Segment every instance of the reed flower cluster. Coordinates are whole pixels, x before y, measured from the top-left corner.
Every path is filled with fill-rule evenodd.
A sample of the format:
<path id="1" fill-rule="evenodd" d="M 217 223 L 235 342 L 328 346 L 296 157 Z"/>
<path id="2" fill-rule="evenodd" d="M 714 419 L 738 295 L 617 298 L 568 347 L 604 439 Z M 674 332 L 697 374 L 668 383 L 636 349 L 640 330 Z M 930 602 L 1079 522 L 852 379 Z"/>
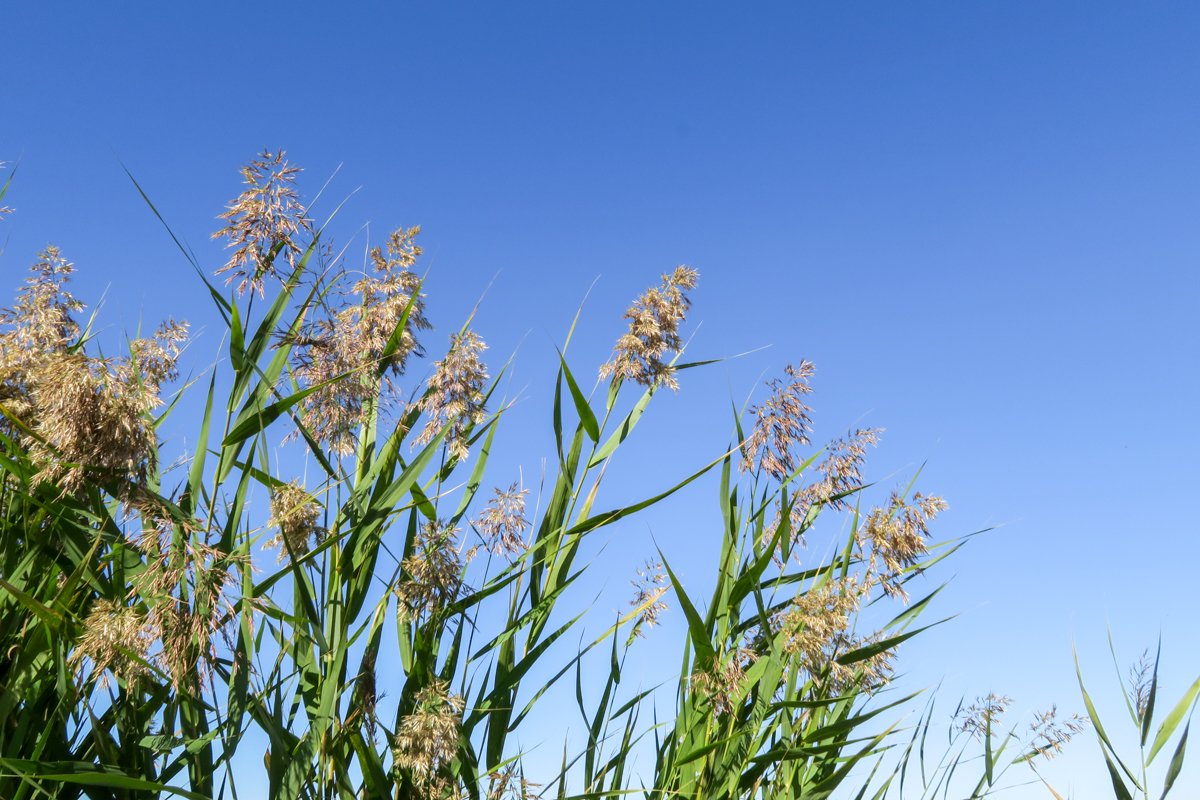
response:
<path id="1" fill-rule="evenodd" d="M 267 547 L 277 547 L 279 551 L 278 560 L 282 561 L 290 555 L 295 559 L 307 553 L 314 539 L 320 540 L 324 531 L 318 524 L 322 510 L 320 503 L 303 486 L 298 480 L 273 487 L 271 494 L 271 515 L 267 525 L 277 528 L 277 534 L 266 542 Z"/>
<path id="2" fill-rule="evenodd" d="M 402 561 L 402 577 L 394 590 L 400 601 L 400 610 L 408 618 L 415 619 L 432 614 L 457 599 L 462 588 L 462 577 L 465 559 L 456 540 L 457 529 L 447 526 L 440 520 L 430 520 L 418 531 L 411 555 Z"/>
<path id="3" fill-rule="evenodd" d="M 863 527 L 862 540 L 869 545 L 869 569 L 878 573 L 881 586 L 890 595 L 907 599 L 907 595 L 902 586 L 902 578 L 928 551 L 927 539 L 930 523 L 938 513 L 947 508 L 947 504 L 941 497 L 924 495 L 918 492 L 909 501 L 898 493 L 893 493 L 889 505 L 872 510 Z M 877 570 L 882 561 L 883 571 Z"/>
<path id="4" fill-rule="evenodd" d="M 90 479 L 113 484 L 122 496 L 143 482 L 156 463 L 157 442 L 150 413 L 162 404 L 160 385 L 177 377 L 176 363 L 187 338 L 187 325 L 171 321 L 163 323 L 152 337 L 133 339 L 128 357 L 106 359 L 87 355 L 80 345 L 83 334 L 73 315 L 85 306 L 65 288 L 74 267 L 52 246 L 40 254 L 14 307 L 0 313 L 0 325 L 7 327 L 0 335 L 0 403 L 6 408 L 4 427 L 18 426 L 38 469 L 35 481 L 56 483 L 65 493 L 80 492 Z"/>
<path id="5" fill-rule="evenodd" d="M 215 239 L 227 238 L 227 247 L 235 249 L 226 264 L 217 270 L 217 274 L 228 274 L 227 283 L 238 280 L 238 294 L 244 293 L 248 289 L 263 294 L 265 276 L 278 277 L 277 259 L 282 256 L 292 268 L 303 249 L 300 236 L 311 231 L 311 223 L 293 185 L 300 168 L 289 165 L 284 150 L 275 152 L 265 151 L 242 169 L 243 181 L 247 188 L 229 204 L 227 210 L 218 217 L 228 222 L 211 236 Z"/>
<path id="6" fill-rule="evenodd" d="M 625 318 L 630 320 L 629 330 L 617 341 L 612 359 L 600 368 L 601 378 L 629 379 L 648 387 L 666 386 L 674 390 L 679 389 L 674 369 L 666 360 L 669 354 L 679 352 L 682 347 L 679 329 L 691 304 L 687 293 L 695 287 L 698 277 L 698 271 L 685 266 L 678 266 L 672 273 L 663 275 L 661 285 L 648 290 L 638 298 L 625 314 Z"/>
<path id="7" fill-rule="evenodd" d="M 830 579 L 798 595 L 781 617 L 780 626 L 784 637 L 784 648 L 795 660 L 796 665 L 813 679 L 835 694 L 851 687 L 861 686 L 864 691 L 871 691 L 888 682 L 892 670 L 891 662 L 896 652 L 890 648 L 848 666 L 840 661 L 842 656 L 876 642 L 880 638 L 878 634 L 862 637 L 853 632 L 853 622 L 870 590 L 870 583 L 852 575 L 844 578 Z"/>
<path id="8" fill-rule="evenodd" d="M 77 680 L 82 680 L 89 663 L 92 677 L 101 689 L 109 687 L 110 673 L 123 682 L 130 682 L 149 673 L 148 655 L 151 644 L 159 637 L 159 631 L 153 620 L 135 608 L 118 600 L 98 599 L 92 605 L 82 623 L 82 631 L 67 662 L 74 668 Z"/>
<path id="9" fill-rule="evenodd" d="M 758 657 L 754 651 L 748 648 L 738 648 L 724 657 L 715 657 L 710 668 L 692 674 L 690 681 L 692 691 L 706 701 L 713 714 L 723 716 L 730 714 L 737 708 L 736 704 L 746 676 L 746 671 Z"/>
<path id="10" fill-rule="evenodd" d="M 798 366 L 789 365 L 784 369 L 788 380 L 772 379 L 768 382 L 771 392 L 770 397 L 760 405 L 750 408 L 755 420 L 751 433 L 741 445 L 741 471 L 751 471 L 757 466 L 775 479 L 782 481 L 791 475 L 797 468 L 795 448 L 809 445 L 812 428 L 810 415 L 811 409 L 803 399 L 812 392 L 810 380 L 816 368 L 809 361 L 802 361 Z"/>
<path id="11" fill-rule="evenodd" d="M 414 710 L 402 718 L 395 736 L 394 755 L 396 766 L 410 774 L 414 783 L 423 796 L 436 797 L 447 788 L 445 776 L 440 774 L 445 766 L 456 756 L 459 745 L 459 733 L 464 703 L 463 698 L 450 692 L 445 682 L 435 680 L 416 694 Z"/>
<path id="12" fill-rule="evenodd" d="M 356 433 L 368 408 L 376 402 L 392 400 L 396 391 L 393 380 L 404 373 L 410 356 L 424 354 L 415 332 L 433 327 L 425 315 L 425 300 L 419 289 L 422 280 L 411 270 L 422 251 L 415 241 L 420 227 L 394 230 L 385 247 L 374 246 L 369 255 L 373 271 L 356 281 L 341 307 L 305 325 L 299 333 L 285 338 L 293 345 L 295 374 L 301 385 L 316 388 L 304 401 L 304 418 L 315 439 L 343 457 L 352 453 L 357 442 Z"/>
<path id="13" fill-rule="evenodd" d="M 462 462 L 469 457 L 468 439 L 469 429 L 485 420 L 484 391 L 489 375 L 480 355 L 487 345 L 475 332 L 468 330 L 462 333 L 452 335 L 450 349 L 446 356 L 435 364 L 434 370 L 428 381 L 427 391 L 417 404 L 427 417 L 426 424 L 415 440 L 414 446 L 430 443 L 446 425 L 451 426 L 445 443 L 451 456 Z"/>
<path id="14" fill-rule="evenodd" d="M 636 591 L 629 605 L 640 612 L 633 632 L 640 636 L 645 634 L 643 628 L 655 626 L 668 607 L 663 599 L 668 589 L 662 563 L 658 561 L 647 561 L 637 572 L 637 578 L 630 582 Z"/>
<path id="15" fill-rule="evenodd" d="M 516 555 L 525 550 L 526 546 L 521 534 L 530 525 L 524 515 L 528 490 L 518 488 L 518 484 L 514 482 L 505 490 L 496 488 L 493 495 L 475 521 L 475 526 L 486 548 L 494 554 Z"/>

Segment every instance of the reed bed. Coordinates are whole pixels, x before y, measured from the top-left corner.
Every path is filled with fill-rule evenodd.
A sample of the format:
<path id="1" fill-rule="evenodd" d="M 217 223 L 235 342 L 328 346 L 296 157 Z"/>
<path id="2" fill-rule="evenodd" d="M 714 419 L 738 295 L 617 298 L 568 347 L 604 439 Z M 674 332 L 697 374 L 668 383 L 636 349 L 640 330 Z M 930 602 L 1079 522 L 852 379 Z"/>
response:
<path id="1" fill-rule="evenodd" d="M 199 379 L 179 381 L 189 330 L 171 319 L 115 357 L 99 353 L 83 305 L 68 290 L 73 266 L 52 246 L 40 254 L 0 331 L 0 798 L 238 797 L 248 770 L 261 770 L 272 798 L 701 798 L 946 797 L 971 770 L 969 797 L 985 797 L 1010 766 L 1036 764 L 1082 728 L 1080 719 L 1045 717 L 1030 738 L 997 727 L 1002 697 L 961 706 L 941 761 L 926 756 L 934 705 L 902 724 L 916 698 L 889 685 L 899 646 L 939 621 L 925 619 L 939 587 L 923 575 L 964 543 L 930 538 L 944 500 L 909 486 L 873 499 L 862 472 L 880 431 L 859 429 L 820 448 L 810 442 L 811 363 L 789 365 L 748 410 L 731 413 L 728 449 L 628 506 L 602 508 L 603 486 L 658 394 L 684 390 L 686 373 L 713 363 L 685 359 L 682 336 L 698 272 L 679 266 L 633 301 L 610 361 L 583 369 L 568 359 L 574 326 L 565 334 L 548 412 L 555 447 L 540 497 L 512 480 L 516 469 L 489 460 L 507 410 L 471 319 L 454 331 L 423 383 L 411 380 L 411 365 L 436 343 L 421 276 L 419 228 L 400 228 L 370 250 L 366 269 L 350 272 L 330 251 L 297 190 L 298 170 L 280 153 L 264 153 L 242 170 L 243 188 L 220 217 L 229 259 L 214 272 L 190 261 L 226 330 L 227 356 Z M 617 619 L 596 621 L 579 586 L 590 565 L 581 555 L 618 525 L 702 478 L 718 492 L 719 510 L 705 533 L 721 543 L 705 599 L 683 584 L 662 552 L 637 576 L 634 600 Z M 1176 742 L 1165 790 L 1179 774 L 1197 683 L 1175 704 L 1150 740 L 1156 689 L 1130 707 L 1148 756 L 1135 763 L 1118 757 L 1087 700 L 1119 797 L 1148 796 L 1145 769 L 1169 741 Z M 628 654 L 669 605 L 686 619 L 677 675 L 662 687 L 630 689 L 622 680 Z M 549 697 L 573 697 L 586 735 L 567 739 L 557 767 L 534 774 L 518 742 Z M 166 470 L 159 430 L 197 392 L 194 447 L 177 471 Z M 840 536 L 829 558 L 814 563 L 804 543 L 815 536 Z M 307 448 L 297 463 L 272 462 L 273 448 L 288 438 Z"/>

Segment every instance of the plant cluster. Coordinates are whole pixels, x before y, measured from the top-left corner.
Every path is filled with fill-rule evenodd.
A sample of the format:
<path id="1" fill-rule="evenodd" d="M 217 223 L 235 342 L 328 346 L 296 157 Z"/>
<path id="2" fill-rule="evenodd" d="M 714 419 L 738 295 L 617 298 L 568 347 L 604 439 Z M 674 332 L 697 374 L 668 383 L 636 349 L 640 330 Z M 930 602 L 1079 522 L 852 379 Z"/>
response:
<path id="1" fill-rule="evenodd" d="M 354 274 L 331 255 L 295 185 L 299 169 L 269 151 L 243 169 L 244 189 L 221 216 L 231 258 L 216 271 L 237 286 L 227 295 L 192 261 L 228 333 L 228 357 L 203 380 L 177 386 L 188 328 L 171 320 L 117 358 L 101 356 L 67 283 L 73 268 L 54 247 L 41 254 L 14 305 L 0 319 L 0 797 L 238 797 L 239 763 L 262 763 L 272 797 L 289 798 L 705 798 L 820 798 L 840 791 L 866 793 L 900 724 L 875 721 L 913 698 L 888 694 L 894 659 L 938 590 L 914 581 L 959 545 L 931 543 L 930 529 L 945 502 L 906 487 L 875 507 L 864 505 L 864 462 L 881 431 L 860 429 L 814 452 L 809 406 L 813 365 L 803 361 L 768 383 L 766 399 L 733 419 L 729 449 L 687 476 L 630 505 L 600 508 L 606 474 L 659 392 L 708 362 L 684 361 L 681 333 L 699 273 L 679 266 L 631 304 L 628 327 L 588 394 L 561 354 L 549 418 L 556 450 L 535 512 L 511 471 L 487 491 L 491 450 L 507 408 L 495 395 L 500 378 L 482 360 L 487 345 L 467 320 L 422 382 L 410 376 L 431 331 L 415 227 L 396 229 Z M 721 544 L 707 603 L 687 590 L 663 552 L 649 554 L 627 611 L 568 646 L 591 619 L 578 591 L 586 543 L 712 473 L 721 509 L 706 533 Z M 566 743 L 559 769 L 529 776 L 519 734 L 538 719 L 539 702 L 573 677 L 585 737 Z M 667 609 L 676 603 L 686 622 L 679 673 L 660 691 L 622 686 L 627 655 Z M 186 391 L 204 392 L 196 446 L 175 473 L 164 468 L 159 434 Z M 843 522 L 832 557 L 808 563 L 805 543 L 831 514 Z M 1033 754 L 1055 751 L 1073 727 L 1043 719 Z M 990 739 L 994 714 L 969 708 L 959 733 Z M 303 443 L 305 455 L 272 464 L 272 449 L 287 438 Z"/>

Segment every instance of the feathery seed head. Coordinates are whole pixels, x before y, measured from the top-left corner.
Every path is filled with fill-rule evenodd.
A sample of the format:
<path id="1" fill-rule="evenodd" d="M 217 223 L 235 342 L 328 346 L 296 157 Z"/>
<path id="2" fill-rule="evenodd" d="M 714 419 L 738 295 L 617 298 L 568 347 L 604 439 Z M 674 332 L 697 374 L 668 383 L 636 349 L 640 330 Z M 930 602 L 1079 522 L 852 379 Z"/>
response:
<path id="1" fill-rule="evenodd" d="M 979 739 L 988 737 L 996 727 L 1000 719 L 1012 703 L 1012 699 L 1006 696 L 990 693 L 985 697 L 979 698 L 969 706 L 957 712 L 953 719 L 957 729 Z"/>
<path id="2" fill-rule="evenodd" d="M 802 399 L 812 392 L 810 380 L 816 369 L 809 361 L 801 361 L 799 366 L 788 365 L 785 369 L 788 380 L 786 384 L 778 378 L 766 382 L 772 391 L 771 396 L 760 406 L 750 408 L 756 419 L 751 433 L 742 444 L 741 471 L 751 471 L 757 461 L 761 469 L 778 480 L 784 480 L 795 471 L 797 463 L 793 452 L 796 447 L 810 445 L 811 422 L 810 415 L 811 409 Z"/>
<path id="3" fill-rule="evenodd" d="M 844 496 L 863 487 L 862 468 L 868 447 L 877 446 L 883 430 L 878 428 L 856 430 L 846 437 L 833 440 L 828 446 L 826 458 L 816 467 L 821 479 L 803 488 L 797 507 L 807 508 L 816 505 L 826 505 L 837 510 L 845 510 L 849 508 Z"/>
<path id="4" fill-rule="evenodd" d="M 455 540 L 457 529 L 448 527 L 439 519 L 427 523 L 418 531 L 411 555 L 402 560 L 403 577 L 394 590 L 400 601 L 400 612 L 411 619 L 430 614 L 456 600 L 461 592 L 464 561 Z"/>
<path id="5" fill-rule="evenodd" d="M 879 561 L 883 562 L 884 570 L 878 580 L 888 595 L 908 599 L 900 581 L 904 573 L 918 562 L 921 556 L 929 551 L 926 543 L 930 523 L 937 514 L 949 506 L 941 497 L 914 494 L 910 503 L 894 492 L 887 508 L 876 508 L 869 514 L 861 533 L 861 539 L 870 545 L 869 570 L 877 570 Z"/>
<path id="6" fill-rule="evenodd" d="M 117 601 L 100 599 L 95 601 L 83 623 L 83 630 L 68 661 L 73 668 L 78 679 L 82 679 L 85 662 L 90 661 L 92 665 L 91 677 L 103 688 L 108 688 L 110 673 L 125 682 L 149 673 L 146 660 L 149 647 L 157 636 L 157 631 L 152 621 L 136 609 Z"/>
<path id="7" fill-rule="evenodd" d="M 868 658 L 846 666 L 837 660 L 844 654 L 882 640 L 880 634 L 861 638 L 852 632 L 852 622 L 870 588 L 870 583 L 862 583 L 854 576 L 827 581 L 797 596 L 779 621 L 785 637 L 784 650 L 796 658 L 797 665 L 832 693 L 840 693 L 850 687 L 858 687 L 869 693 L 888 682 L 891 671 L 892 648 Z"/>
<path id="8" fill-rule="evenodd" d="M 639 636 L 644 636 L 643 627 L 654 627 L 658 622 L 660 615 L 669 608 L 662 598 L 668 590 L 665 573 L 661 561 L 647 561 L 637 572 L 637 578 L 630 583 L 635 588 L 635 595 L 629 604 L 635 609 L 641 609 L 640 615 L 634 626 L 634 633 Z"/>
<path id="9" fill-rule="evenodd" d="M 1035 713 L 1033 722 L 1030 723 L 1031 738 L 1029 755 L 1034 756 L 1041 756 L 1048 760 L 1052 759 L 1062 751 L 1063 746 L 1086 727 L 1087 720 L 1076 713 L 1065 719 L 1059 719 L 1056 705 L 1049 709 Z"/>
<path id="10" fill-rule="evenodd" d="M 418 403 L 422 411 L 428 415 L 427 423 L 413 444 L 422 445 L 431 442 L 448 422 L 451 426 L 446 442 L 449 454 L 460 461 L 466 460 L 469 454 L 467 441 L 469 428 L 483 422 L 486 417 L 484 405 L 484 389 L 489 376 L 480 354 L 487 346 L 478 335 L 469 331 L 451 336 L 451 347 L 445 358 L 435 364 L 435 369 L 428 382 L 428 390 Z"/>
<path id="11" fill-rule="evenodd" d="M 439 774 L 455 757 L 459 748 L 461 718 L 464 707 L 464 698 L 449 692 L 446 682 L 436 681 L 417 692 L 414 710 L 402 718 L 396 732 L 394 747 L 394 758 L 397 767 L 408 771 L 418 788 L 430 794 L 446 777 Z"/>
<path id="12" fill-rule="evenodd" d="M 630 320 L 629 330 L 617 341 L 612 359 L 600 367 L 601 378 L 631 379 L 647 387 L 667 386 L 673 390 L 679 389 L 674 370 L 664 359 L 671 352 L 677 353 L 682 347 L 679 329 L 690 306 L 687 292 L 695 287 L 699 272 L 686 266 L 679 266 L 670 275 L 664 274 L 659 287 L 649 289 L 639 297 L 625 314 L 625 318 Z"/>
<path id="13" fill-rule="evenodd" d="M 322 508 L 319 502 L 308 492 L 297 479 L 289 483 L 274 487 L 271 492 L 271 516 L 267 524 L 278 528 L 278 533 L 266 542 L 267 546 L 279 547 L 278 561 L 282 561 L 291 553 L 293 558 L 298 558 L 308 552 L 313 538 L 320 540 L 324 531 L 318 524 Z"/>
<path id="14" fill-rule="evenodd" d="M 706 700 L 714 714 L 721 716 L 732 713 L 736 709 L 735 702 L 745 676 L 745 671 L 758 658 L 753 651 L 745 648 L 740 648 L 725 657 L 715 658 L 710 670 L 694 672 L 690 679 L 691 690 Z"/>
<path id="15" fill-rule="evenodd" d="M 304 386 L 322 386 L 304 400 L 305 419 L 314 437 L 342 457 L 353 453 L 356 443 L 355 431 L 363 420 L 364 408 L 382 393 L 389 397 L 393 392 L 392 376 L 402 375 L 410 355 L 424 355 L 415 333 L 432 327 L 425 315 L 419 276 L 408 270 L 422 250 L 414 242 L 419 226 L 393 232 L 385 249 L 376 246 L 370 253 L 376 274 L 364 276 L 353 285 L 354 299 L 332 315 L 307 324 L 290 342 L 294 345 L 295 375 Z M 395 349 L 388 354 L 388 345 L 407 308 L 409 312 Z"/>
<path id="16" fill-rule="evenodd" d="M 277 260 L 282 255 L 293 268 L 302 248 L 296 237 L 311 230 L 311 222 L 298 198 L 294 185 L 295 177 L 301 170 L 288 164 L 283 150 L 276 152 L 265 151 L 241 170 L 246 188 L 219 217 L 229 224 L 212 234 L 213 239 L 228 238 L 227 248 L 235 248 L 229 260 L 216 274 L 229 273 L 227 284 L 239 279 L 238 294 L 249 288 L 263 294 L 264 277 L 268 275 L 278 277 Z"/>
<path id="17" fill-rule="evenodd" d="M 488 502 L 475 524 L 486 547 L 494 554 L 516 555 L 526 548 L 520 534 L 530 525 L 524 515 L 528 490 L 518 488 L 518 484 L 513 482 L 507 490 L 494 489 L 494 496 Z"/>

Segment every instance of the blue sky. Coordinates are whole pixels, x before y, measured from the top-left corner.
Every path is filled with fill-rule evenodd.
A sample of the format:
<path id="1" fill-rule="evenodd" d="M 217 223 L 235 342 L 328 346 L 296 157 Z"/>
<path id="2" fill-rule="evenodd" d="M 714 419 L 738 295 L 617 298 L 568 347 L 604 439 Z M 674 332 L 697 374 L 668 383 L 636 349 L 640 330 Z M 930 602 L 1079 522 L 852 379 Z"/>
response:
<path id="1" fill-rule="evenodd" d="M 1190 4 L 1040 3 L 683 4 L 629 4 L 205 5 L 8 4 L 3 13 L 5 78 L 0 85 L 0 160 L 18 163 L 0 268 L 12 288 L 44 244 L 55 242 L 80 268 L 77 293 L 91 302 L 107 297 L 102 320 L 117 332 L 173 314 L 208 330 L 193 349 L 202 367 L 218 351 L 220 333 L 192 274 L 121 171 L 125 164 L 206 264 L 223 263 L 214 217 L 238 190 L 237 167 L 263 148 L 286 148 L 313 193 L 337 170 L 323 207 L 354 192 L 341 216 L 348 240 L 363 223 L 377 240 L 396 225 L 423 225 L 435 354 L 489 285 L 477 323 L 497 363 L 519 348 L 510 390 L 525 397 L 502 455 L 532 474 L 548 441 L 545 408 L 556 344 L 594 279 L 572 360 L 581 372 L 605 360 L 628 300 L 679 262 L 699 268 L 690 353 L 705 358 L 768 348 L 687 377 L 679 394 L 660 403 L 633 477 L 679 476 L 715 455 L 729 438 L 729 403 L 792 360 L 814 360 L 818 435 L 831 438 L 860 423 L 888 428 L 869 472 L 887 490 L 927 463 L 920 484 L 952 503 L 938 530 L 947 537 L 1001 524 L 955 560 L 941 609 L 959 618 L 911 645 L 901 662 L 915 683 L 943 683 L 948 695 L 1011 694 L 1021 706 L 1080 709 L 1070 654 L 1074 642 L 1095 683 L 1110 679 L 1105 634 L 1110 627 L 1126 662 L 1163 636 L 1167 693 L 1182 693 L 1200 666 L 1192 574 L 1200 549 L 1190 507 L 1197 483 L 1200 224 L 1200 8 Z M 704 573 L 703 520 L 716 509 L 712 486 L 689 495 L 697 518 L 653 514 L 630 536 L 651 536 L 698 576 Z M 1082 798 L 1103 787 L 1093 743 L 1082 740 L 1057 772 Z M 602 561 L 624 587 L 627 563 L 649 554 L 649 538 Z M 635 479 L 615 490 L 644 494 Z"/>

